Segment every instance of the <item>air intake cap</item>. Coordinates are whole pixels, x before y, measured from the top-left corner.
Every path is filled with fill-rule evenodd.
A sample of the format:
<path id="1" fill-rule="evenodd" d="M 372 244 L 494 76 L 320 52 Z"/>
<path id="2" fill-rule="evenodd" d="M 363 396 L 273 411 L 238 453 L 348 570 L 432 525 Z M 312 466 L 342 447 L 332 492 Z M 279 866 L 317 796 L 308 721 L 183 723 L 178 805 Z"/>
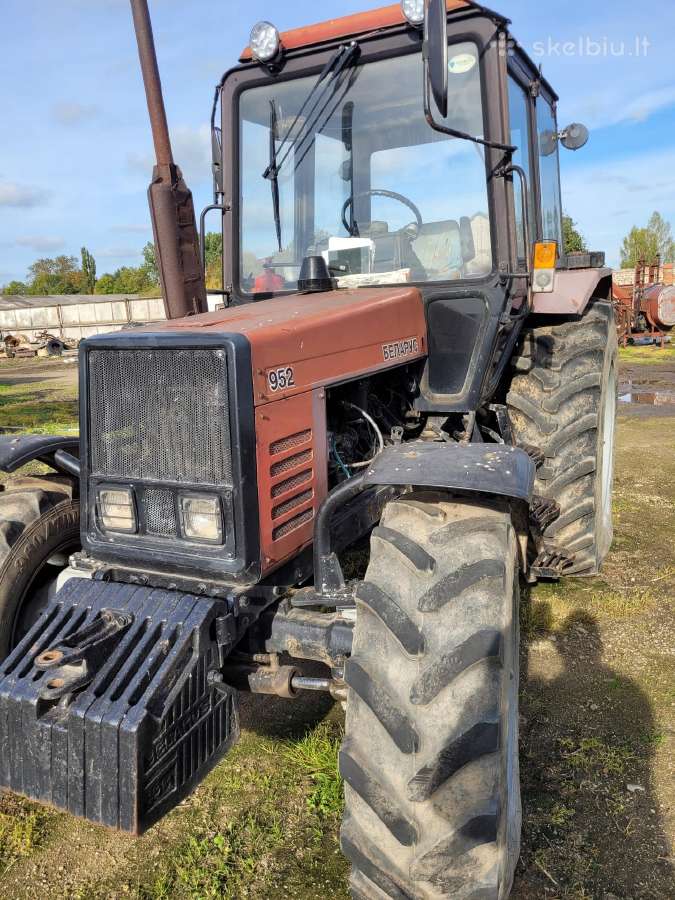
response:
<path id="1" fill-rule="evenodd" d="M 298 292 L 305 293 L 323 292 L 335 290 L 337 286 L 335 279 L 331 278 L 326 261 L 321 255 L 306 256 L 303 260 L 298 280 Z"/>

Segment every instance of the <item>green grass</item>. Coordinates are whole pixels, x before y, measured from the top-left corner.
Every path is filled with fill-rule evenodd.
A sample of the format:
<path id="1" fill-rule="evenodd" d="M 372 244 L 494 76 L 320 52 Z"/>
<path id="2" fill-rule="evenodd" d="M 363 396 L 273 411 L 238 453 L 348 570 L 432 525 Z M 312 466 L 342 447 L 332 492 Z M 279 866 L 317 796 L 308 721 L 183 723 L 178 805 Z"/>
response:
<path id="1" fill-rule="evenodd" d="M 8 796 L 0 799 L 0 876 L 4 875 L 18 860 L 30 856 L 40 845 L 45 837 L 46 827 L 50 814 L 47 810 L 17 798 Z"/>
<path id="2" fill-rule="evenodd" d="M 76 433 L 78 429 L 78 402 L 76 398 L 76 388 L 64 385 L 57 379 L 29 384 L 0 384 L 0 428 L 16 428 L 22 431 L 47 434 Z"/>
<path id="3" fill-rule="evenodd" d="M 98 900 L 126 895 L 144 900 L 244 900 L 285 900 L 289 897 L 306 900 L 329 896 L 332 900 L 346 900 L 345 874 L 349 866 L 339 853 L 337 838 L 342 808 L 342 784 L 336 759 L 342 734 L 338 717 L 332 713 L 329 718 L 306 730 L 297 740 L 286 738 L 281 740 L 246 732 L 222 764 L 217 767 L 190 799 L 138 842 L 126 864 L 116 870 L 114 878 L 93 880 L 83 886 L 78 896 L 83 900 Z"/>
<path id="4" fill-rule="evenodd" d="M 625 363 L 650 364 L 675 363 L 675 346 L 667 344 L 662 351 L 659 345 L 651 346 L 636 346 L 620 347 L 619 352 L 620 361 Z"/>
<path id="5" fill-rule="evenodd" d="M 322 725 L 297 742 L 289 744 L 285 750 L 285 758 L 311 781 L 312 787 L 307 797 L 307 805 L 322 816 L 340 816 L 343 808 L 343 795 L 342 782 L 338 769 L 338 757 L 340 738 L 329 725 Z"/>

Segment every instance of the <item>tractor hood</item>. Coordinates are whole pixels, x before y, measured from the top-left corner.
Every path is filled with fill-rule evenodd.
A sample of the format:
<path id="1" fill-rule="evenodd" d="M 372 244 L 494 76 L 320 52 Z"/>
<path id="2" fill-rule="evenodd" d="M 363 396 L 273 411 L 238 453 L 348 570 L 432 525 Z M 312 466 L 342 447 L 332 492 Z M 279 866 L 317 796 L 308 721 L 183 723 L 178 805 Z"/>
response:
<path id="1" fill-rule="evenodd" d="M 422 298 L 418 289 L 411 287 L 381 288 L 344 289 L 322 293 L 288 295 L 246 304 L 148 327 L 145 331 L 201 334 L 234 333 L 244 335 L 250 343 L 253 374 L 254 400 L 256 406 L 318 387 L 357 377 L 425 357 L 427 353 L 427 332 Z"/>

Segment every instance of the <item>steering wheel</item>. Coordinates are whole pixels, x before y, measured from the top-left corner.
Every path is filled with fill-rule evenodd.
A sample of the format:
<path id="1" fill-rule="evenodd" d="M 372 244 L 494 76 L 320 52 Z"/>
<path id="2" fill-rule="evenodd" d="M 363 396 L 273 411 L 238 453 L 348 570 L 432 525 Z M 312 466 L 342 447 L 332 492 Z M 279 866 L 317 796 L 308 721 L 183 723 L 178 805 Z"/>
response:
<path id="1" fill-rule="evenodd" d="M 403 195 L 396 192 L 382 189 L 371 189 L 359 193 L 347 199 L 343 205 L 341 215 L 342 223 L 345 229 L 350 236 L 354 236 L 352 229 L 346 218 L 346 214 L 348 209 L 357 198 L 369 196 L 380 196 L 396 200 L 409 208 L 415 216 L 417 230 L 421 229 L 423 222 L 420 210 L 412 201 Z M 398 231 L 402 232 L 412 226 L 406 226 Z"/>

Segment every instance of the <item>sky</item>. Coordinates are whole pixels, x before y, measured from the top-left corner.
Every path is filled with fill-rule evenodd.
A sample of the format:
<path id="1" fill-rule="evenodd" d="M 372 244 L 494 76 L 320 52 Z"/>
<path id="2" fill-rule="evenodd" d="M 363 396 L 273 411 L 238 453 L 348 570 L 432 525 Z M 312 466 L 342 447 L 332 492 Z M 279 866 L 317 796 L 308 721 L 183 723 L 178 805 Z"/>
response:
<path id="1" fill-rule="evenodd" d="M 0 35 L 0 284 L 25 277 L 28 266 L 38 257 L 78 253 L 84 243 L 97 259 L 99 275 L 125 265 L 139 265 L 143 246 L 151 237 L 146 195 L 152 164 L 152 148 L 128 0 L 1 0 L 3 26 Z M 579 153 L 562 152 L 563 203 L 593 249 L 606 250 L 610 264 L 618 265 L 621 240 L 633 225 L 644 225 L 655 209 L 675 225 L 675 79 L 672 36 L 675 32 L 675 4 L 670 0 L 618 0 L 580 3 L 567 0 L 491 0 L 490 5 L 511 17 L 513 33 L 560 95 L 559 124 L 582 121 L 591 129 L 591 142 Z M 236 61 L 254 22 L 270 19 L 282 30 L 382 5 L 364 0 L 327 0 L 319 5 L 309 0 L 246 0 L 149 0 L 176 159 L 184 169 L 198 211 L 211 200 L 209 117 L 214 85 Z"/>

